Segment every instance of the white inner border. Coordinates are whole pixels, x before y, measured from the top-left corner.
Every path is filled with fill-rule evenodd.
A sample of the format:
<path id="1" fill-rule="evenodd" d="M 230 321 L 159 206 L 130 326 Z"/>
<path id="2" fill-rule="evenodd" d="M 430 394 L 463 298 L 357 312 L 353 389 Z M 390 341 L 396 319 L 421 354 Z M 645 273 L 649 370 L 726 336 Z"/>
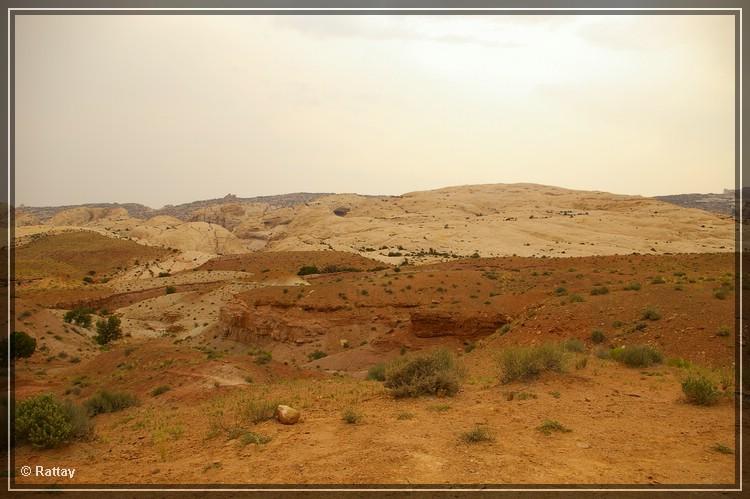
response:
<path id="1" fill-rule="evenodd" d="M 739 215 L 739 247 L 735 249 L 735 254 L 739 249 L 739 327 L 736 331 L 736 340 L 739 344 L 739 399 L 734 402 L 739 404 L 739 467 L 738 488 L 700 488 L 696 489 L 640 488 L 499 488 L 370 488 L 365 489 L 351 488 L 216 488 L 134 488 L 108 488 L 104 489 L 86 488 L 21 488 L 11 488 L 10 429 L 11 424 L 10 403 L 8 403 L 8 492 L 85 491 L 110 492 L 137 491 L 151 492 L 156 491 L 170 492 L 205 491 L 256 491 L 260 492 L 287 491 L 324 491 L 328 492 L 345 491 L 379 492 L 430 491 L 514 491 L 518 492 L 531 491 L 580 491 L 651 492 L 688 491 L 705 492 L 727 492 L 742 491 L 742 443 L 742 396 L 743 392 L 742 379 L 742 262 L 743 250 L 742 227 L 743 204 L 742 195 L 742 19 L 742 8 L 539 8 L 391 8 L 279 8 L 275 7 L 261 8 L 79 8 L 59 8 L 19 7 L 8 9 L 7 29 L 8 37 L 7 61 L 8 67 L 7 85 L 8 161 L 8 207 L 10 211 L 10 169 L 11 165 L 10 108 L 11 100 L 10 93 L 11 83 L 10 24 L 11 14 L 15 11 L 191 11 L 199 12 L 266 11 L 297 11 L 301 12 L 332 11 L 357 13 L 363 11 L 482 11 L 490 12 L 503 11 L 565 11 L 576 12 L 599 11 L 726 11 L 730 13 L 739 12 L 739 135 L 735 136 L 739 143 L 739 206 L 735 207 Z M 11 298 L 10 289 L 10 272 L 11 226 L 7 229 L 8 260 L 7 264 L 8 286 L 8 334 L 11 326 L 10 313 Z M 11 396 L 10 371 L 8 381 L 8 402 Z M 10 342 L 8 342 L 8 358 L 10 363 Z M 9 224 L 13 217 L 8 216 Z"/>

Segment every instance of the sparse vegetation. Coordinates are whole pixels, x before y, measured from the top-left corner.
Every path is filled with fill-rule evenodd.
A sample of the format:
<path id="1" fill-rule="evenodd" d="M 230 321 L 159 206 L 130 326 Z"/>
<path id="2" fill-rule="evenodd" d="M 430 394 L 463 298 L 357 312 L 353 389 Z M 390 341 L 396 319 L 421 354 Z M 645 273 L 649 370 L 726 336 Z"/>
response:
<path id="1" fill-rule="evenodd" d="M 573 431 L 564 426 L 559 422 L 555 420 L 545 420 L 537 429 L 546 435 L 550 435 L 554 432 L 558 432 L 565 433 Z"/>
<path id="2" fill-rule="evenodd" d="M 352 408 L 348 408 L 343 411 L 342 416 L 342 420 L 348 424 L 358 424 L 361 420 L 361 415 Z"/>
<path id="3" fill-rule="evenodd" d="M 91 327 L 92 322 L 91 315 L 93 312 L 93 310 L 87 307 L 77 307 L 72 310 L 68 311 L 64 316 L 64 321 L 67 323 L 73 323 L 82 327 L 87 328 Z"/>
<path id="4" fill-rule="evenodd" d="M 692 404 L 707 406 L 716 403 L 720 395 L 719 391 L 711 380 L 703 374 L 697 373 L 690 373 L 681 383 L 682 389 L 687 401 Z"/>
<path id="5" fill-rule="evenodd" d="M 452 354 L 445 350 L 440 349 L 424 354 L 416 354 L 397 358 L 385 366 L 385 385 L 396 398 L 407 397 L 417 397 L 423 395 L 453 396 L 458 392 L 463 375 L 463 371 L 457 364 Z"/>
<path id="6" fill-rule="evenodd" d="M 564 354 L 563 348 L 559 345 L 547 343 L 539 346 L 523 347 L 512 347 L 502 352 L 500 359 L 502 372 L 501 377 L 501 382 L 504 383 L 532 378 L 545 371 L 550 371 L 559 372 L 563 370 Z"/>
<path id="7" fill-rule="evenodd" d="M 662 362 L 662 354 L 657 350 L 647 345 L 634 345 L 615 348 L 610 351 L 610 357 L 615 360 L 620 362 L 630 367 L 647 367 Z"/>
<path id="8" fill-rule="evenodd" d="M 460 440 L 466 443 L 470 444 L 484 442 L 490 442 L 494 440 L 488 428 L 480 425 L 476 425 L 473 429 L 463 433 L 460 436 Z"/>
<path id="9" fill-rule="evenodd" d="M 729 447 L 720 443 L 717 443 L 711 447 L 711 451 L 712 450 L 719 453 L 726 454 L 734 454 L 734 450 Z"/>
<path id="10" fill-rule="evenodd" d="M 36 339 L 24 332 L 16 331 L 10 334 L 10 355 L 12 359 L 27 358 L 33 355 L 36 350 L 37 343 Z M 3 338 L 0 342 L 0 357 L 5 364 L 8 353 L 8 338 Z"/>
<path id="11" fill-rule="evenodd" d="M 90 416 L 95 416 L 99 414 L 106 413 L 117 412 L 137 404 L 138 402 L 135 396 L 126 392 L 117 392 L 105 390 L 101 390 L 84 402 L 85 406 Z"/>
<path id="12" fill-rule="evenodd" d="M 591 296 L 608 294 L 609 293 L 609 289 L 605 286 L 599 286 L 591 289 L 590 294 L 593 295 Z"/>
<path id="13" fill-rule="evenodd" d="M 120 318 L 114 315 L 111 315 L 104 319 L 97 321 L 96 325 L 97 335 L 95 338 L 98 343 L 102 345 L 106 345 L 115 340 L 119 339 L 122 335 Z"/>
<path id="14" fill-rule="evenodd" d="M 370 380 L 381 381 L 385 381 L 385 364 L 379 363 L 369 368 L 367 375 L 367 379 Z"/>
<path id="15" fill-rule="evenodd" d="M 624 290 L 629 291 L 639 291 L 641 288 L 641 284 L 638 282 L 631 282 L 623 288 Z"/>
<path id="16" fill-rule="evenodd" d="M 177 291 L 175 286 L 167 286 L 165 289 L 165 294 L 172 294 L 176 292 Z"/>
<path id="17" fill-rule="evenodd" d="M 309 266 L 302 266 L 299 270 L 297 274 L 297 275 L 302 276 L 308 275 L 319 274 L 320 273 L 319 269 L 315 266 L 307 265 Z"/>
<path id="18" fill-rule="evenodd" d="M 656 309 L 652 307 L 648 307 L 642 311 L 641 320 L 645 320 L 656 321 L 661 319 L 661 314 Z"/>
<path id="19" fill-rule="evenodd" d="M 327 356 L 327 353 L 323 351 L 319 350 L 316 350 L 308 354 L 308 358 L 310 361 L 317 360 L 318 360 Z"/>
<path id="20" fill-rule="evenodd" d="M 565 340 L 562 345 L 564 350 L 570 352 L 582 352 L 586 349 L 583 341 L 575 338 L 570 338 L 572 339 Z"/>
<path id="21" fill-rule="evenodd" d="M 43 394 L 22 401 L 16 406 L 15 417 L 15 429 L 14 438 L 17 443 L 27 442 L 36 447 L 45 448 L 57 447 L 77 438 L 83 438 L 91 433 L 92 427 L 85 412 L 79 407 L 68 401 L 62 402 L 50 394 Z"/>
<path id="22" fill-rule="evenodd" d="M 592 332 L 591 337 L 590 337 L 592 342 L 596 344 L 600 344 L 604 342 L 606 339 L 606 337 L 603 331 L 597 329 Z"/>

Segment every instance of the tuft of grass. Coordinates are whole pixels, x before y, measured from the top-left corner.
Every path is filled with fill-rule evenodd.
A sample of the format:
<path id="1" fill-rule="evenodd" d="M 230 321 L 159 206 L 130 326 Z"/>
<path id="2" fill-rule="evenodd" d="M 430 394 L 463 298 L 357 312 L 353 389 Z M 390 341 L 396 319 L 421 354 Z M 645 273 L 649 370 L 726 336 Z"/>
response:
<path id="1" fill-rule="evenodd" d="M 723 300 L 727 298 L 728 294 L 727 290 L 723 288 L 721 288 L 714 291 L 713 296 L 717 299 Z"/>
<path id="2" fill-rule="evenodd" d="M 562 296 L 567 295 L 567 290 L 565 287 L 559 286 L 561 287 L 557 287 L 554 291 L 554 294 L 557 296 Z"/>
<path id="3" fill-rule="evenodd" d="M 575 338 L 571 338 L 563 342 L 562 346 L 565 351 L 572 352 L 583 352 L 585 349 L 585 344 L 580 340 Z"/>
<path id="4" fill-rule="evenodd" d="M 641 288 L 641 284 L 638 282 L 632 282 L 628 284 L 622 289 L 629 291 L 639 291 Z"/>
<path id="5" fill-rule="evenodd" d="M 459 366 L 451 353 L 443 349 L 439 349 L 425 354 L 405 355 L 394 360 L 385 366 L 385 387 L 390 389 L 394 397 L 417 397 L 423 395 L 452 396 L 458 392 L 464 374 L 463 369 Z"/>
<path id="6" fill-rule="evenodd" d="M 570 303 L 576 303 L 583 302 L 585 301 L 583 297 L 577 294 L 572 294 L 569 299 Z"/>
<path id="7" fill-rule="evenodd" d="M 476 425 L 473 429 L 463 433 L 460 436 L 460 440 L 464 442 L 469 444 L 485 442 L 490 442 L 494 440 L 489 430 L 484 426 Z"/>
<path id="8" fill-rule="evenodd" d="M 440 413 L 445 412 L 451 409 L 451 406 L 444 404 L 440 404 L 436 405 L 428 406 L 428 410 L 434 411 Z"/>
<path id="9" fill-rule="evenodd" d="M 551 433 L 556 432 L 566 433 L 573 431 L 568 428 L 564 426 L 559 422 L 555 420 L 545 420 L 537 429 L 546 435 L 551 435 Z"/>
<path id="10" fill-rule="evenodd" d="M 692 404 L 707 406 L 716 403 L 720 395 L 719 391 L 711 380 L 702 374 L 696 373 L 690 373 L 682 382 L 682 389 L 688 402 Z"/>
<path id="11" fill-rule="evenodd" d="M 599 286 L 592 288 L 590 292 L 590 295 L 594 296 L 599 295 L 604 295 L 609 293 L 609 289 L 605 286 Z"/>
<path id="12" fill-rule="evenodd" d="M 658 310 L 652 307 L 648 307 L 642 311 L 641 320 L 647 320 L 656 321 L 661 319 L 661 315 Z"/>
<path id="13" fill-rule="evenodd" d="M 577 370 L 584 369 L 587 365 L 588 361 L 588 357 L 583 357 L 579 359 L 578 359 L 575 364 L 575 369 Z"/>
<path id="14" fill-rule="evenodd" d="M 711 450 L 724 454 L 734 454 L 734 452 L 731 448 L 720 443 L 716 443 L 715 445 L 711 447 Z"/>
<path id="15" fill-rule="evenodd" d="M 593 331 L 590 337 L 592 342 L 596 344 L 600 344 L 604 342 L 606 339 L 606 337 L 603 331 L 597 329 Z"/>
<path id="16" fill-rule="evenodd" d="M 559 372 L 563 370 L 564 350 L 559 345 L 553 344 L 544 344 L 539 346 L 525 347 L 513 347 L 503 351 L 500 358 L 500 362 L 502 371 L 501 378 L 501 383 L 508 383 L 516 380 L 520 380 L 532 378 L 544 371 L 554 371 Z"/>
<path id="17" fill-rule="evenodd" d="M 656 276 L 658 277 L 654 277 L 651 281 L 651 284 L 664 284 L 666 281 L 660 276 Z"/>
<path id="18" fill-rule="evenodd" d="M 240 437 L 239 441 L 240 445 L 245 446 L 249 444 L 253 444 L 260 445 L 270 442 L 271 437 L 263 435 L 248 431 L 245 431 Z"/>
<path id="19" fill-rule="evenodd" d="M 255 424 L 272 419 L 274 418 L 276 409 L 282 402 L 275 400 L 243 399 L 238 402 L 237 409 L 237 414 L 241 420 L 248 420 Z"/>
<path id="20" fill-rule="evenodd" d="M 661 363 L 663 358 L 661 353 L 657 350 L 647 345 L 633 345 L 619 348 L 615 348 L 610 351 L 610 357 L 615 360 L 624 364 L 629 367 L 648 367 L 657 363 Z"/>
<path id="21" fill-rule="evenodd" d="M 730 335 L 730 331 L 729 327 L 725 326 L 721 326 L 723 327 L 720 327 L 717 333 L 717 336 L 722 337 L 727 337 Z"/>
<path id="22" fill-rule="evenodd" d="M 348 408 L 342 412 L 342 420 L 348 424 L 358 424 L 361 420 L 361 415 L 351 408 Z"/>
<path id="23" fill-rule="evenodd" d="M 412 413 L 406 412 L 402 412 L 397 415 L 397 419 L 400 420 L 409 420 L 413 419 L 415 415 Z"/>

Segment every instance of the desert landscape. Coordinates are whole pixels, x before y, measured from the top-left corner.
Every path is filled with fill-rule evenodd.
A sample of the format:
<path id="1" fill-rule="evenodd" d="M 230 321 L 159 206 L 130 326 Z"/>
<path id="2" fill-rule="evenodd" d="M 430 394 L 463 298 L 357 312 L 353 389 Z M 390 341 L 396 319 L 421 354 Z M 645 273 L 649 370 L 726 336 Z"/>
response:
<path id="1" fill-rule="evenodd" d="M 749 188 L 742 185 L 741 8 L 711 5 L 704 8 L 517 6 L 398 7 L 393 1 L 369 6 L 169 8 L 151 4 L 129 8 L 8 8 L 8 183 L 2 255 L 7 258 L 10 322 L 0 353 L 8 368 L 1 424 L 8 429 L 9 457 L 2 467 L 9 493 L 119 494 L 125 497 L 213 492 L 279 497 L 291 494 L 459 495 L 480 492 L 551 497 L 558 493 L 690 495 L 743 493 L 741 429 L 748 427 L 742 360 L 747 358 L 747 329 L 741 310 L 744 281 Z"/>
<path id="2" fill-rule="evenodd" d="M 35 432 L 39 419 L 17 426 L 13 463 L 76 468 L 75 477 L 15 477 L 15 484 L 499 484 L 731 484 L 735 483 L 736 326 L 735 220 L 729 216 L 652 199 L 531 184 L 496 184 L 453 187 L 388 197 L 347 194 L 295 194 L 264 199 L 226 198 L 168 208 L 171 213 L 128 205 L 22 208 L 15 210 L 13 329 L 34 339 L 34 352 L 14 360 L 15 410 L 34 410 L 33 400 L 69 419 L 66 433 Z"/>

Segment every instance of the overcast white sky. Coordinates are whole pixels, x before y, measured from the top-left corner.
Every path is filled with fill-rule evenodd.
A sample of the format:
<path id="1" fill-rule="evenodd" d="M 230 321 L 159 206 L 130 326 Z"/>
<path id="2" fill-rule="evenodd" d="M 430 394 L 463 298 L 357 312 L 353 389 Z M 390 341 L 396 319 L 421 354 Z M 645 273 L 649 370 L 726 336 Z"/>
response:
<path id="1" fill-rule="evenodd" d="M 394 194 L 461 184 L 527 182 L 641 195 L 719 191 L 734 184 L 734 19 L 730 16 L 196 16 L 16 16 L 15 88 L 16 92 L 16 202 L 34 206 L 96 202 L 139 202 L 153 207 L 233 194 L 244 197 L 301 191 Z"/>

